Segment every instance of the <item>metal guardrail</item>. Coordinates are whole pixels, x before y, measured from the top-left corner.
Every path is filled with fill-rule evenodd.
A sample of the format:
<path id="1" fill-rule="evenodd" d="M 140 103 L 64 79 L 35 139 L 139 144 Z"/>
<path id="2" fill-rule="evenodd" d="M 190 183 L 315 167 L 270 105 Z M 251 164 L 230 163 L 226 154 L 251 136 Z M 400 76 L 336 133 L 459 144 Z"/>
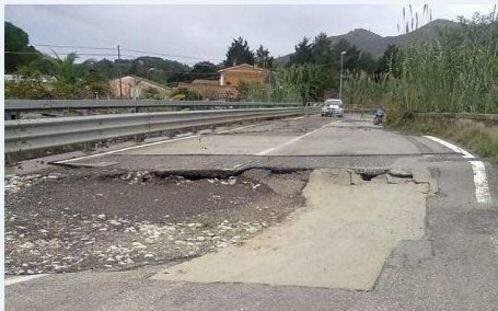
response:
<path id="1" fill-rule="evenodd" d="M 242 102 L 206 101 L 179 101 L 157 100 L 5 100 L 5 111 L 16 112 L 38 111 L 45 110 L 65 110 L 113 108 L 156 108 L 160 107 L 181 108 L 220 108 L 243 107 L 247 108 L 252 107 L 278 107 L 301 106 L 303 104 L 293 103 Z"/>
<path id="2" fill-rule="evenodd" d="M 121 137 L 127 137 L 183 128 L 207 126 L 219 124 L 257 119 L 298 115 L 306 113 L 311 110 L 300 107 L 281 107 L 279 108 L 234 109 L 191 111 L 115 114 L 39 119 L 22 119 L 5 121 L 5 153 L 9 154 L 40 149 L 98 141 Z"/>

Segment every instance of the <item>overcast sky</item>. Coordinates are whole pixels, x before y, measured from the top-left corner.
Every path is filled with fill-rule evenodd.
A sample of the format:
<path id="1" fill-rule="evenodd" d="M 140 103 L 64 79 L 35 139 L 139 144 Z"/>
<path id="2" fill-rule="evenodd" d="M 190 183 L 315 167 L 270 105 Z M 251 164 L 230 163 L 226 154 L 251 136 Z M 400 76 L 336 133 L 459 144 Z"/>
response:
<path id="1" fill-rule="evenodd" d="M 114 47 L 120 44 L 123 49 L 134 49 L 161 53 L 176 56 L 165 57 L 190 64 L 200 60 L 186 57 L 197 57 L 218 62 L 224 58 L 228 46 L 233 38 L 240 35 L 247 39 L 251 48 L 255 49 L 262 43 L 275 56 L 283 55 L 293 51 L 294 45 L 305 36 L 312 37 L 322 31 L 330 35 L 342 34 L 357 28 L 365 28 L 381 35 L 397 35 L 396 25 L 402 20 L 402 5 L 286 5 L 242 6 L 214 5 L 210 6 L 146 5 L 12 5 L 5 6 L 5 19 L 24 29 L 29 34 L 31 43 L 42 44 L 103 47 Z M 462 4 L 454 5 L 446 4 L 432 5 L 433 19 L 440 18 L 453 19 L 460 14 L 469 17 L 476 11 L 487 13 L 492 11 L 492 1 L 478 4 Z M 82 54 L 91 53 L 103 54 L 116 53 L 111 50 L 95 50 L 79 48 L 52 48 L 61 54 L 76 51 Z M 135 57 L 142 54 L 124 50 L 122 54 L 126 57 L 131 56 Z M 418 5 L 413 8 L 418 12 L 422 12 L 422 5 Z M 50 52 L 47 47 L 37 47 L 41 51 Z M 100 55 L 92 57 L 99 59 L 105 57 Z"/>

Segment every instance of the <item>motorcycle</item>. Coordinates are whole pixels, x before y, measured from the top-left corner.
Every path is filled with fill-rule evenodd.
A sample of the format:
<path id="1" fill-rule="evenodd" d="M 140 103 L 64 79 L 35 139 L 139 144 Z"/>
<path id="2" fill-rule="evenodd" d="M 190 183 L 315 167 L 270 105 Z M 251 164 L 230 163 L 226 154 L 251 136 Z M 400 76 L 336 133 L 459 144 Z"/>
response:
<path id="1" fill-rule="evenodd" d="M 380 108 L 379 108 L 376 113 L 374 117 L 373 124 L 376 125 L 382 125 L 384 121 L 385 115 L 386 114 L 384 109 Z"/>

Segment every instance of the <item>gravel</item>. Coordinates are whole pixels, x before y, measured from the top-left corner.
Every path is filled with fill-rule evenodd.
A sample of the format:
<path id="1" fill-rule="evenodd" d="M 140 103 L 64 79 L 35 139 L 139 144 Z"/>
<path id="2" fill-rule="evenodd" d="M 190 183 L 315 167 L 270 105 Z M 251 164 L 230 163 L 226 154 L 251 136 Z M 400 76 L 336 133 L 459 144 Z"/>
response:
<path id="1" fill-rule="evenodd" d="M 193 180 L 180 176 L 158 177 L 148 172 L 123 172 L 61 169 L 51 173 L 6 177 L 5 218 L 5 269 L 7 275 L 50 273 L 62 273 L 86 270 L 121 270 L 146 265 L 185 260 L 234 244 L 239 244 L 270 226 L 283 220 L 294 210 L 304 204 L 298 188 L 303 187 L 307 172 L 276 174 L 269 172 L 247 172 L 239 176 L 201 178 Z"/>

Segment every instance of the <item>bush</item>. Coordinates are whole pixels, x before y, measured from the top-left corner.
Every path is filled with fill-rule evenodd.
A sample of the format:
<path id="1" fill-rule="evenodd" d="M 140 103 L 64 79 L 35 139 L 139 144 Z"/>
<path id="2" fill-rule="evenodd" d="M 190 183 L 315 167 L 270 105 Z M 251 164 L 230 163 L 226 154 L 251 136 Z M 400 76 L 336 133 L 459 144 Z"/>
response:
<path id="1" fill-rule="evenodd" d="M 266 102 L 270 101 L 270 91 L 267 85 L 264 85 L 260 83 L 252 82 L 241 82 L 237 88 L 240 95 L 240 99 L 243 101 L 256 102 Z"/>
<path id="2" fill-rule="evenodd" d="M 155 88 L 146 88 L 148 89 L 144 90 L 142 97 L 144 99 L 152 99 L 159 100 L 164 99 L 165 96 Z"/>
<path id="3" fill-rule="evenodd" d="M 192 90 L 188 89 L 184 87 L 180 87 L 173 91 L 170 96 L 172 99 L 183 100 L 202 100 L 202 96 L 198 93 Z"/>
<path id="4" fill-rule="evenodd" d="M 5 83 L 5 98 L 10 99 L 51 99 L 54 97 L 53 93 L 49 89 L 49 85 L 38 80 L 24 80 L 19 82 L 15 82 L 11 81 Z"/>

